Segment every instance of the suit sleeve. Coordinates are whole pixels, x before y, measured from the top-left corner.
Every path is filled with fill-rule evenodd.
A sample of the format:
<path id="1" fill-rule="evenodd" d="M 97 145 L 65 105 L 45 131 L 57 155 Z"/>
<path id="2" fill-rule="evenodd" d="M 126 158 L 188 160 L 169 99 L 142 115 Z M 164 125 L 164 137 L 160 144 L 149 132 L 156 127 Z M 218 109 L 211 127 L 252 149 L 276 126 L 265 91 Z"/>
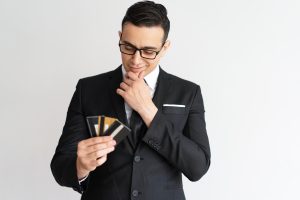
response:
<path id="1" fill-rule="evenodd" d="M 77 155 L 77 148 L 78 142 L 84 139 L 88 138 L 88 134 L 86 126 L 85 118 L 82 109 L 81 86 L 81 82 L 79 81 L 76 87 L 76 91 L 73 95 L 71 102 L 68 109 L 66 121 L 64 126 L 63 131 L 54 155 L 51 162 L 51 168 L 53 175 L 55 179 L 60 185 L 70 187 L 79 192 L 82 193 L 86 184 L 87 180 L 86 180 L 80 184 L 79 183 L 77 175 L 76 163 Z"/>
<path id="2" fill-rule="evenodd" d="M 147 131 L 143 139 L 150 147 L 156 151 L 172 165 L 184 174 L 190 181 L 197 181 L 206 173 L 210 165 L 210 150 L 205 121 L 203 101 L 199 85 L 196 86 L 192 103 L 191 104 L 186 123 L 183 131 L 177 130 L 172 123 L 167 118 L 160 109 L 159 109 Z"/>

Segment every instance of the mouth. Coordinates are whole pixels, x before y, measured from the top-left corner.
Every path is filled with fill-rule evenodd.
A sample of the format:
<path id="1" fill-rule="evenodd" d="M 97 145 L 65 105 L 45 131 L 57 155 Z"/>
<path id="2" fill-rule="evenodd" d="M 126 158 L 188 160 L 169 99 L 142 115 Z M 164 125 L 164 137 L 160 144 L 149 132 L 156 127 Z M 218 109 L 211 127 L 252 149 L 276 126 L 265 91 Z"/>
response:
<path id="1" fill-rule="evenodd" d="M 138 73 L 142 71 L 143 69 L 143 67 L 130 67 L 130 71 L 135 72 L 133 73 Z"/>

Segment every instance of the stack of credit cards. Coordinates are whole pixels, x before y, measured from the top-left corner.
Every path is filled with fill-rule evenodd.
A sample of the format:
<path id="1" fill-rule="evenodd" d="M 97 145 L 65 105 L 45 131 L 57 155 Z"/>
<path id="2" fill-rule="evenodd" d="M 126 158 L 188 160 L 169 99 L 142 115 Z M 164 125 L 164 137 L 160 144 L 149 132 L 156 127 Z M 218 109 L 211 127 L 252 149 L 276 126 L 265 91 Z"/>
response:
<path id="1" fill-rule="evenodd" d="M 123 140 L 131 131 L 131 129 L 129 128 L 118 120 L 119 119 L 103 116 L 90 116 L 86 117 L 87 122 L 91 137 L 112 135 L 117 144 Z"/>

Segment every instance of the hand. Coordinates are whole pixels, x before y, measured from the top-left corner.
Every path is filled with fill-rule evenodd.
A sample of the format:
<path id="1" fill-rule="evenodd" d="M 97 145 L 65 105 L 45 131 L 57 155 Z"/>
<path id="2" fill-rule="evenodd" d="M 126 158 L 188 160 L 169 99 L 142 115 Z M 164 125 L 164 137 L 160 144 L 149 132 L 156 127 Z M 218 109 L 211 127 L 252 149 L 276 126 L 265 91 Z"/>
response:
<path id="1" fill-rule="evenodd" d="M 78 179 L 81 179 L 88 175 L 90 172 L 96 169 L 96 167 L 101 166 L 107 159 L 107 154 L 113 151 L 114 151 L 116 143 L 111 136 L 101 136 L 99 137 L 95 137 L 80 141 L 78 144 L 77 153 L 77 158 L 76 162 L 77 172 Z"/>
<path id="2" fill-rule="evenodd" d="M 150 104 L 148 103 L 152 102 L 150 94 L 150 89 L 144 80 L 144 72 L 142 72 L 138 75 L 132 72 L 128 72 L 125 77 L 124 81 L 120 84 L 120 88 L 117 89 L 117 93 L 123 97 L 124 99 L 132 109 L 137 111 L 138 112 L 142 110 L 145 105 Z"/>
<path id="3" fill-rule="evenodd" d="M 157 109 L 152 100 L 151 94 L 150 93 L 150 89 L 144 80 L 144 71 L 143 71 L 138 75 L 134 73 L 129 71 L 126 75 L 126 76 L 123 82 L 121 82 L 120 86 L 121 87 L 117 89 L 117 94 L 118 94 L 123 97 L 124 101 L 134 110 L 138 112 L 148 127 L 152 121 L 157 111 Z"/>

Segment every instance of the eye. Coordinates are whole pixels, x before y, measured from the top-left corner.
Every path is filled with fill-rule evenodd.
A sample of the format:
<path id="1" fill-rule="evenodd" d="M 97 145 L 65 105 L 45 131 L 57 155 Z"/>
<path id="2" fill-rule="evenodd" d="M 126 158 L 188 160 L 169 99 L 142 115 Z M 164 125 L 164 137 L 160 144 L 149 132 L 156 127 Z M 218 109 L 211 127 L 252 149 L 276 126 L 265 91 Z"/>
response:
<path id="1" fill-rule="evenodd" d="M 143 50 L 143 53 L 146 55 L 152 55 L 156 53 L 155 51 L 151 50 Z"/>
<path id="2" fill-rule="evenodd" d="M 124 45 L 124 47 L 125 49 L 131 51 L 136 49 L 134 48 L 133 47 L 128 45 Z"/>

